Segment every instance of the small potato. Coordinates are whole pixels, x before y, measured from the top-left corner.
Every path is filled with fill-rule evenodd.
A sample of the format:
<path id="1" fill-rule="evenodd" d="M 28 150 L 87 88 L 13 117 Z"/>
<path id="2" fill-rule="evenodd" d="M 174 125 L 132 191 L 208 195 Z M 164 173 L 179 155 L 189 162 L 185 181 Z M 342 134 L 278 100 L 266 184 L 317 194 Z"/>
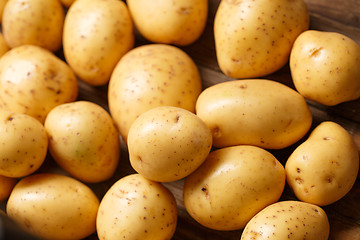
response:
<path id="1" fill-rule="evenodd" d="M 17 46 L 29 44 L 39 46 L 54 52 L 58 50 L 61 46 L 62 40 L 64 16 L 64 10 L 59 0 L 8 0 L 3 11 L 2 26 L 2 30 L 6 41 L 11 48 L 17 47 Z"/>
<path id="2" fill-rule="evenodd" d="M 359 153 L 352 137 L 343 127 L 336 123 L 326 121 L 317 126 L 312 132 L 308 139 L 295 149 L 288 159 L 285 166 L 288 184 L 293 190 L 297 198 L 303 201 L 321 206 L 331 204 L 339 200 L 350 191 L 356 180 L 359 168 Z"/>
<path id="3" fill-rule="evenodd" d="M 12 178 L 0 175 L 0 201 L 3 201 L 7 199 L 10 195 L 10 194 L 13 189 L 13 188 L 17 182 L 17 178 Z"/>
<path id="4" fill-rule="evenodd" d="M 94 233 L 96 229 L 96 216 L 99 204 L 98 198 L 88 186 L 70 177 L 57 174 L 47 174 L 35 174 L 22 179 L 15 186 L 8 200 L 6 207 L 7 215 L 16 222 L 24 229 L 37 236 L 44 239 L 61 240 L 66 239 L 71 240 L 82 239 Z"/>
<path id="5" fill-rule="evenodd" d="M 269 240 L 290 239 L 323 240 L 328 240 L 330 227 L 327 215 L 325 211 L 319 207 L 315 205 L 298 201 L 282 201 L 273 204 L 265 208 L 252 218 L 246 226 L 241 236 L 241 240 L 265 239 Z"/>
<path id="6" fill-rule="evenodd" d="M 10 112 L 11 111 L 0 110 L 0 143 L 1 147 L 0 156 L 0 175 L 14 178 L 27 176 L 35 172 L 44 162 L 48 148 L 48 138 L 44 126 L 36 119 L 25 114 Z"/>
<path id="7" fill-rule="evenodd" d="M 63 104 L 56 107 L 50 111 L 45 121 L 45 128 L 49 136 L 49 147 L 50 153 L 58 164 L 74 177 L 82 181 L 89 182 L 99 182 L 110 178 L 114 173 L 118 164 L 120 153 L 120 141 L 118 132 L 110 116 L 106 110 L 94 103 L 86 101 L 79 101 L 71 103 Z"/>
<path id="8" fill-rule="evenodd" d="M 220 83 L 212 86 L 204 90 L 200 95 L 196 104 L 196 113 L 208 126 L 211 130 L 213 135 L 213 145 L 217 147 L 224 147 L 244 144 L 249 145 L 253 145 L 268 149 L 279 149 L 287 147 L 299 140 L 306 134 L 310 127 L 312 122 L 312 115 L 305 100 L 299 93 L 283 84 L 274 81 L 262 79 L 249 79 L 245 80 L 236 80 Z"/>
<path id="9" fill-rule="evenodd" d="M 130 129 L 128 137 L 128 146 L 130 163 L 137 172 L 154 181 L 165 182 L 175 181 L 185 177 L 191 173 L 203 163 L 210 151 L 212 146 L 212 136 L 210 131 L 203 121 L 190 111 L 180 108 L 168 106 L 163 106 L 149 110 L 141 115 L 134 122 Z"/>
<path id="10" fill-rule="evenodd" d="M 0 57 L 4 55 L 9 49 L 9 47 L 6 42 L 4 38 L 2 33 L 0 33 Z"/>
<path id="11" fill-rule="evenodd" d="M 127 141 L 127 137 L 130 126 L 138 116 L 146 111 L 159 106 L 173 106 L 183 108 L 192 112 L 195 112 L 195 102 L 202 89 L 200 74 L 196 65 L 192 59 L 183 51 L 179 48 L 173 46 L 161 44 L 150 44 L 141 46 L 131 50 L 121 59 L 114 70 L 110 80 L 108 92 L 108 101 L 111 114 L 124 140 Z"/>
<path id="12" fill-rule="evenodd" d="M 114 67 L 122 56 L 133 47 L 134 43 L 133 23 L 129 12 L 126 5 L 123 1 L 115 0 L 77 0 L 72 4 L 67 13 L 64 24 L 63 45 L 64 55 L 67 62 L 79 78 L 88 84 L 96 86 L 105 85 L 109 80 Z"/>
<path id="13" fill-rule="evenodd" d="M 10 50 L 0 58 L 0 109 L 4 109 L 27 114 L 34 117 L 43 123 L 48 112 L 54 107 L 63 103 L 74 101 L 77 97 L 78 93 L 78 83 L 74 74 L 68 65 L 48 50 L 32 45 L 23 45 Z"/>
<path id="14" fill-rule="evenodd" d="M 264 76 L 274 72 L 278 70 L 285 65 L 288 61 L 292 46 L 298 35 L 309 28 L 309 14 L 304 0 L 231 0 L 221 0 L 216 13 L 214 21 L 214 30 L 215 46 L 219 68 L 228 76 L 234 78 L 254 78 Z"/>
<path id="15" fill-rule="evenodd" d="M 285 170 L 279 161 L 270 153 L 265 150 L 258 147 L 242 145 L 238 146 L 219 149 L 211 152 L 205 162 L 193 173 L 185 179 L 183 190 L 183 198 L 186 210 L 195 220 L 204 226 L 212 229 L 225 231 L 242 229 L 252 217 L 265 207 L 277 201 L 280 197 L 284 189 L 285 183 Z"/>
<path id="16" fill-rule="evenodd" d="M 145 240 L 160 239 L 171 239 L 175 232 L 177 223 L 177 207 L 175 199 L 173 195 L 169 190 L 159 183 L 149 180 L 138 174 L 133 174 L 122 178 L 113 184 L 103 197 L 100 204 L 97 216 L 97 233 L 100 240 L 137 239 Z"/>
<path id="17" fill-rule="evenodd" d="M 339 33 L 310 30 L 302 33 L 296 40 L 292 49 L 290 57 L 290 68 L 293 81 L 298 92 L 308 99 L 329 106 L 331 106 L 360 98 L 360 45 L 350 38 Z"/>
<path id="18" fill-rule="evenodd" d="M 175 1 L 163 0 L 158 1 L 138 0 L 128 0 L 127 3 L 131 14 L 135 24 L 140 33 L 147 39 L 156 43 L 171 44 L 183 46 L 192 44 L 194 42 L 199 38 L 205 28 L 208 12 L 208 0 L 179 0 Z"/>

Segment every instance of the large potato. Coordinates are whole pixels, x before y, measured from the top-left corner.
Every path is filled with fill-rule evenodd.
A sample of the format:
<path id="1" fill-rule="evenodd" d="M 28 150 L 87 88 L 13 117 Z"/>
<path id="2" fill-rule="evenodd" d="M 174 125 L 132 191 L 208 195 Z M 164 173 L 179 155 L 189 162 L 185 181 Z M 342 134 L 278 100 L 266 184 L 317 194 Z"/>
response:
<path id="1" fill-rule="evenodd" d="M 120 153 L 120 141 L 118 132 L 114 124 L 112 119 L 106 110 L 94 103 L 86 101 L 77 101 L 60 105 L 54 108 L 49 112 L 44 125 L 49 137 L 49 147 L 50 153 L 58 164 L 74 177 L 82 181 L 89 182 L 99 182 L 109 179 L 114 173 L 118 164 Z"/>
<path id="2" fill-rule="evenodd" d="M 179 107 L 194 112 L 196 100 L 202 90 L 200 74 L 197 67 L 192 59 L 183 51 L 179 48 L 170 45 L 158 44 L 151 44 L 138 47 L 128 52 L 119 62 L 114 70 L 110 80 L 108 92 L 108 101 L 111 114 L 123 138 L 126 141 L 129 129 L 134 120 L 141 114 L 152 108 L 165 105 Z"/>
<path id="3" fill-rule="evenodd" d="M 285 65 L 288 61 L 291 49 L 295 40 L 300 33 L 308 29 L 309 25 L 309 15 L 306 5 L 303 0 L 240 0 L 222 0 L 215 15 L 214 26 L 214 32 L 216 52 L 219 66 L 224 73 L 233 78 L 253 78 L 263 76 L 276 71 Z"/>
<path id="4" fill-rule="evenodd" d="M 205 162 L 193 173 L 185 179 L 183 190 L 183 198 L 186 210 L 199 223 L 209 228 L 217 230 L 234 230 L 244 228 L 248 221 L 256 214 L 265 207 L 277 201 L 280 197 L 284 189 L 285 183 L 285 172 L 284 168 L 278 160 L 269 152 L 259 147 L 242 145 L 233 147 L 224 148 L 211 152 Z"/>
<path id="5" fill-rule="evenodd" d="M 57 174 L 44 173 L 29 176 L 19 181 L 15 186 L 8 200 L 6 207 L 7 215 L 23 228 L 33 234 L 43 239 L 61 240 L 65 239 L 72 240 L 82 239 L 94 233 L 96 229 L 96 217 L 99 204 L 98 198 L 88 186 L 72 178 Z"/>
<path id="6" fill-rule="evenodd" d="M 54 107 L 63 103 L 74 101 L 78 94 L 78 82 L 73 72 L 68 65 L 49 51 L 43 48 L 32 45 L 23 45 L 12 49 L 0 58 L 0 108 L 27 114 L 34 117 L 43 123 L 49 111 Z"/>
<path id="7" fill-rule="evenodd" d="M 175 199 L 172 193 L 166 188 L 158 182 L 154 182 L 145 178 L 139 174 L 133 174 L 124 177 L 115 182 L 106 193 L 101 201 L 98 211 L 97 218 L 97 233 L 100 240 L 139 239 L 143 240 L 164 239 L 171 239 L 175 232 L 177 223 L 177 207 Z"/>
<path id="8" fill-rule="evenodd" d="M 61 47 L 63 30 L 64 14 L 64 10 L 59 0 L 8 0 L 3 11 L 2 26 L 2 30 L 7 43 L 12 48 L 22 45 L 29 44 L 40 46 L 54 52 Z"/>
<path id="9" fill-rule="evenodd" d="M 331 204 L 340 199 L 350 191 L 356 180 L 359 168 L 359 153 L 352 137 L 342 126 L 334 122 L 323 122 L 315 128 L 307 140 L 295 149 L 295 150 L 288 159 L 285 166 L 287 177 L 287 181 L 289 185 L 293 190 L 295 194 L 300 200 L 318 205 L 326 205 Z"/>
<path id="10" fill-rule="evenodd" d="M 270 205 L 261 211 L 250 220 L 242 233 L 241 240 L 248 240 L 261 239 L 274 240 L 285 239 L 328 240 L 330 230 L 329 221 L 326 212 L 321 208 L 315 205 L 298 201 L 282 201 Z"/>
<path id="11" fill-rule="evenodd" d="M 223 147 L 235 145 L 246 144 L 253 145 L 269 149 L 277 149 L 284 148 L 291 145 L 300 139 L 306 134 L 310 127 L 312 122 L 312 116 L 306 102 L 302 96 L 294 90 L 280 83 L 274 81 L 262 79 L 250 79 L 246 80 L 236 80 L 220 83 L 212 86 L 204 90 L 200 95 L 196 104 L 196 113 L 208 126 L 211 130 L 213 135 L 213 145 L 217 147 Z"/>
<path id="12" fill-rule="evenodd" d="M 0 110 L 0 143 L 1 147 L 0 156 L 0 175 L 11 177 L 23 177 L 33 173 L 40 168 L 44 161 L 48 150 L 48 137 L 45 128 L 37 119 L 25 114 L 12 112 L 4 110 Z"/>
<path id="13" fill-rule="evenodd" d="M 305 98 L 318 102 L 325 105 L 331 106 L 348 101 L 354 100 L 360 98 L 360 45 L 350 38 L 339 33 L 310 30 L 302 33 L 296 40 L 292 49 L 290 59 L 290 68 L 293 81 L 296 88 Z"/>
<path id="14" fill-rule="evenodd" d="M 95 0 L 77 0 L 72 4 L 67 13 L 64 24 L 63 47 L 65 57 L 69 65 L 80 79 L 89 84 L 97 86 L 107 84 L 115 66 L 121 57 L 129 50 L 133 47 L 134 42 L 133 23 L 126 5 L 123 1 L 115 0 L 105 0 L 101 1 Z"/>
<path id="15" fill-rule="evenodd" d="M 132 166 L 137 172 L 150 179 L 155 181 L 164 182 L 176 181 L 187 176 L 200 166 L 206 158 L 210 151 L 212 146 L 212 136 L 210 130 L 202 120 L 193 113 L 185 109 L 169 106 L 162 106 L 147 111 L 139 116 L 134 122 L 129 130 L 128 141 L 129 158 Z"/>
<path id="16" fill-rule="evenodd" d="M 163 0 L 158 1 L 138 0 L 128 0 L 127 3 L 131 14 L 135 24 L 140 33 L 147 39 L 153 42 L 158 43 L 181 45 L 182 46 L 188 45 L 196 41 L 202 33 L 206 25 L 208 10 L 208 0 L 179 0 L 175 1 Z"/>

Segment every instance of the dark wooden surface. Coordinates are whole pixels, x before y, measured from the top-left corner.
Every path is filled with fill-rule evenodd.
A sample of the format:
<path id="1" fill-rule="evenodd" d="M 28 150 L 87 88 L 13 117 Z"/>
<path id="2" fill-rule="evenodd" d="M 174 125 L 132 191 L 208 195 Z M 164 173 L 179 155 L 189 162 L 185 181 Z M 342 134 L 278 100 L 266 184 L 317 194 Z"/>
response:
<path id="1" fill-rule="evenodd" d="M 350 37 L 360 44 L 360 0 L 305 0 L 310 13 L 310 29 L 339 32 Z M 330 240 L 347 239 L 360 239 L 360 180 L 359 176 L 353 188 L 343 199 L 331 205 L 323 207 L 329 218 L 331 227 Z M 213 21 L 220 0 L 209 0 L 209 12 L 207 25 L 200 39 L 193 44 L 183 48 L 194 60 L 198 66 L 203 80 L 203 87 L 205 88 L 216 83 L 231 80 L 222 73 L 218 66 L 215 53 L 213 33 Z M 243 230 L 224 232 L 207 229 L 196 222 L 187 214 L 182 201 L 182 180 L 163 184 L 170 189 L 176 197 L 178 206 L 178 220 L 177 229 L 173 239 L 214 240 L 231 240 L 239 239 Z M 313 115 L 313 128 L 318 125 L 321 121 L 328 120 L 334 121 L 342 125 L 353 137 L 360 150 L 360 99 L 332 107 L 328 107 L 312 102 L 308 102 Z M 88 185 L 95 191 L 99 198 L 103 196 L 109 187 L 118 179 L 134 172 L 129 163 L 126 145 L 122 142 L 122 153 L 120 163 L 116 173 L 110 180 L 101 183 Z M 80 82 L 80 88 L 79 99 L 94 101 L 107 109 L 107 86 L 93 87 Z M 277 72 L 263 78 L 274 79 L 293 88 L 288 64 Z M 284 163 L 297 144 L 288 148 L 271 152 L 278 158 L 280 162 Z M 39 171 L 61 171 L 49 157 Z M 296 199 L 287 185 L 280 200 Z M 148 44 L 146 40 L 137 35 L 136 45 Z M 95 234 L 88 239 L 97 239 Z"/>

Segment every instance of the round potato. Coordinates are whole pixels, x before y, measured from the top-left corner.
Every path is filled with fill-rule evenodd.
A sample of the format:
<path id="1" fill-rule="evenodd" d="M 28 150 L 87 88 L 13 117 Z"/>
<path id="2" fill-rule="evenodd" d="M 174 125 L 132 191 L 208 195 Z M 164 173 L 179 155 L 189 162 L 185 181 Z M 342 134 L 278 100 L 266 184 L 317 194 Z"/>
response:
<path id="1" fill-rule="evenodd" d="M 17 46 L 29 44 L 39 46 L 54 52 L 60 48 L 62 43 L 63 26 L 64 18 L 64 10 L 59 0 L 8 0 L 3 11 L 2 26 L 2 30 L 6 41 L 11 48 L 17 47 Z"/>
<path id="2" fill-rule="evenodd" d="M 101 1 L 95 0 L 77 0 L 72 4 L 67 13 L 64 24 L 63 47 L 65 58 L 78 77 L 85 82 L 91 85 L 97 86 L 107 84 L 114 68 L 117 63 L 122 56 L 133 47 L 134 42 L 133 23 L 127 7 L 123 1 L 115 0 L 105 0 Z"/>
<path id="3" fill-rule="evenodd" d="M 2 33 L 0 33 L 0 57 L 4 55 L 9 49 L 9 47 L 6 42 L 4 38 Z"/>
<path id="4" fill-rule="evenodd" d="M 293 81 L 298 92 L 308 99 L 328 106 L 332 106 L 341 103 L 357 99 L 360 97 L 360 45 L 353 40 L 339 33 L 310 30 L 301 34 L 296 40 L 292 49 L 290 57 L 290 68 Z"/>
<path id="5" fill-rule="evenodd" d="M 284 168 L 278 160 L 269 152 L 259 147 L 243 145 L 219 149 L 211 152 L 205 162 L 193 173 L 185 179 L 183 190 L 183 198 L 186 210 L 199 223 L 211 229 L 228 231 L 233 230 L 242 229 L 252 217 L 265 207 L 277 201 L 280 197 L 284 189 L 285 183 L 285 172 Z"/>
<path id="6" fill-rule="evenodd" d="M 303 201 L 321 206 L 331 204 L 342 198 L 350 191 L 356 180 L 359 168 L 359 156 L 357 148 L 352 137 L 343 127 L 336 123 L 326 121 L 317 126 L 312 132 L 307 140 L 295 149 L 288 159 L 285 166 L 288 184 L 293 190 L 297 198 Z"/>
<path id="7" fill-rule="evenodd" d="M 133 174 L 122 178 L 113 184 L 103 197 L 100 204 L 97 216 L 97 233 L 100 240 L 135 239 L 149 240 L 152 239 L 171 239 L 175 232 L 177 223 L 177 207 L 175 199 L 173 195 L 169 190 L 159 183 L 149 180 L 138 174 Z"/>
<path id="8" fill-rule="evenodd" d="M 281 201 L 268 206 L 252 218 L 246 226 L 241 236 L 241 240 L 266 239 L 270 240 L 289 239 L 323 240 L 328 240 L 330 228 L 328 218 L 326 212 L 321 208 L 315 205 L 298 201 Z"/>
<path id="9" fill-rule="evenodd" d="M 235 78 L 254 78 L 267 75 L 276 71 L 285 65 L 288 61 L 292 46 L 298 35 L 309 28 L 309 14 L 304 0 L 256 0 L 221 0 L 216 13 L 214 21 L 214 30 L 215 46 L 218 63 L 221 70 L 228 76 Z"/>
<path id="10" fill-rule="evenodd" d="M 17 178 L 12 178 L 0 175 L 0 201 L 4 201 L 5 200 L 10 196 L 10 194 L 14 187 L 17 182 Z"/>
<path id="11" fill-rule="evenodd" d="M 95 232 L 96 228 L 96 217 L 99 204 L 98 198 L 88 186 L 70 177 L 64 175 L 44 173 L 45 174 L 35 174 L 22 179 L 15 186 L 8 200 L 6 207 L 7 215 L 16 222 L 23 228 L 31 233 L 44 239 L 60 240 L 65 239 L 73 240 L 85 238 Z"/>
<path id="12" fill-rule="evenodd" d="M 10 50 L 0 58 L 0 109 L 4 109 L 27 114 L 34 117 L 43 123 L 49 111 L 54 107 L 63 103 L 74 101 L 77 97 L 78 93 L 78 83 L 74 74 L 68 65 L 49 51 L 43 48 L 32 45 L 23 45 Z"/>
<path id="13" fill-rule="evenodd" d="M 212 146 L 212 136 L 210 130 L 202 120 L 193 113 L 185 109 L 169 106 L 163 106 L 149 110 L 141 115 L 135 120 L 130 129 L 128 137 L 128 146 L 130 163 L 136 171 L 151 180 L 162 182 L 176 181 L 190 174 L 203 163 L 210 151 Z"/>
<path id="14" fill-rule="evenodd" d="M 128 0 L 127 3 L 131 14 L 135 24 L 140 33 L 147 39 L 156 43 L 171 44 L 183 46 L 192 44 L 194 42 L 199 38 L 205 28 L 208 12 L 208 0 L 180 0 L 174 1 L 162 0 L 158 1 L 138 0 Z"/>
<path id="15" fill-rule="evenodd" d="M 79 101 L 71 103 L 63 104 L 56 107 L 49 112 L 44 125 L 49 137 L 49 147 L 50 153 L 59 165 L 74 177 L 82 181 L 89 182 L 99 182 L 109 179 L 114 173 L 118 164 L 120 153 L 120 141 L 118 132 L 114 124 L 112 119 L 106 110 L 94 103 L 86 101 Z"/>
<path id="16" fill-rule="evenodd" d="M 196 104 L 196 113 L 208 126 L 211 129 L 213 137 L 213 145 L 217 147 L 224 147 L 244 144 L 249 145 L 253 145 L 268 149 L 279 149 L 287 147 L 293 144 L 299 140 L 306 134 L 310 127 L 312 122 L 312 115 L 304 98 L 294 90 L 280 83 L 274 81 L 263 79 L 249 79 L 245 80 L 235 80 L 216 84 L 204 90 L 200 95 Z"/>
<path id="17" fill-rule="evenodd" d="M 127 141 L 127 137 L 130 126 L 138 116 L 146 111 L 158 106 L 173 106 L 183 108 L 192 112 L 195 112 L 195 102 L 202 89 L 200 74 L 197 67 L 192 59 L 183 51 L 179 48 L 173 46 L 161 44 L 150 44 L 141 46 L 131 50 L 121 59 L 114 70 L 110 80 L 108 92 L 108 100 L 110 112 L 124 140 Z"/>
<path id="18" fill-rule="evenodd" d="M 48 139 L 46 131 L 43 125 L 36 119 L 28 115 L 19 113 L 9 112 L 11 111 L 0 110 L 0 142 L 1 146 L 0 157 L 0 175 L 8 177 L 23 177 L 33 173 L 44 163 L 48 148 Z"/>

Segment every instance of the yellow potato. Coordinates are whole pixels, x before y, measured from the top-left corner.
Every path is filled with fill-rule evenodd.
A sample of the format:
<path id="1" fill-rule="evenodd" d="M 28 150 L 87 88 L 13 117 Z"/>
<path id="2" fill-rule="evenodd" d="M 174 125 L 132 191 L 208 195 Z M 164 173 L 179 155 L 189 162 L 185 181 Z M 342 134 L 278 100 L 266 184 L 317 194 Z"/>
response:
<path id="1" fill-rule="evenodd" d="M 96 217 L 99 204 L 98 198 L 88 186 L 70 177 L 57 174 L 35 174 L 22 179 L 15 186 L 7 202 L 6 209 L 8 216 L 16 222 L 23 228 L 31 233 L 44 239 L 60 240 L 65 239 L 82 239 L 94 233 L 96 229 Z"/>
<path id="2" fill-rule="evenodd" d="M 23 45 L 12 49 L 0 58 L 0 108 L 27 114 L 34 117 L 43 123 L 48 112 L 54 107 L 63 103 L 74 101 L 77 97 L 78 91 L 78 83 L 74 74 L 68 65 L 49 51 L 45 49 L 32 45 Z"/>
<path id="3" fill-rule="evenodd" d="M 272 204 L 261 211 L 253 218 L 249 222 L 242 233 L 241 240 L 266 239 L 270 240 L 289 239 L 324 240 L 328 240 L 330 228 L 328 218 L 326 212 L 321 208 L 315 205 L 298 201 L 283 201 Z"/>
<path id="4" fill-rule="evenodd" d="M 99 86 L 108 83 L 110 77 L 114 67 L 122 56 L 133 47 L 134 42 L 133 23 L 127 7 L 123 1 L 115 0 L 105 0 L 101 1 L 93 0 L 77 0 L 72 4 L 67 13 L 64 24 L 63 47 L 65 58 L 71 67 L 81 80 L 91 85 Z"/>
<path id="5" fill-rule="evenodd" d="M 297 198 L 303 201 L 315 204 L 320 206 L 332 204 L 340 199 L 350 191 L 356 180 L 359 168 L 359 156 L 357 148 L 351 135 L 341 126 L 334 122 L 323 122 L 315 128 L 307 140 L 295 149 L 288 159 L 285 166 L 287 177 L 287 181 L 289 185 L 293 190 Z"/>
<path id="6" fill-rule="evenodd" d="M 4 8 L 8 0 L 0 0 L 0 23 L 2 23 L 2 17 Z"/>
<path id="7" fill-rule="evenodd" d="M 86 101 L 78 101 L 71 103 L 63 104 L 56 107 L 50 111 L 45 121 L 45 128 L 49 136 L 49 149 L 52 156 L 58 164 L 74 177 L 82 181 L 89 182 L 99 182 L 109 179 L 114 173 L 118 164 L 120 153 L 120 141 L 118 132 L 114 124 L 112 119 L 106 110 L 94 103 Z"/>
<path id="8" fill-rule="evenodd" d="M 13 188 L 17 182 L 17 178 L 12 178 L 0 175 L 0 201 L 6 200 L 10 195 L 10 194 L 13 189 Z"/>
<path id="9" fill-rule="evenodd" d="M 64 17 L 64 9 L 58 0 L 8 0 L 8 1 L 3 11 L 2 26 L 2 30 L 6 41 L 11 48 L 17 47 L 18 46 L 28 44 L 39 46 L 54 52 L 61 48 Z"/>
<path id="10" fill-rule="evenodd" d="M 265 207 L 277 201 L 280 197 L 284 189 L 285 183 L 285 172 L 284 168 L 278 160 L 270 153 L 260 147 L 242 145 L 232 147 L 224 148 L 211 152 L 206 161 L 193 173 L 185 179 L 183 190 L 183 198 L 186 210 L 199 223 L 209 228 L 217 230 L 231 230 L 242 229 L 252 217 Z"/>
<path id="11" fill-rule="evenodd" d="M 191 173 L 203 163 L 210 151 L 212 146 L 212 136 L 209 129 L 202 120 L 193 113 L 185 109 L 169 106 L 163 106 L 149 110 L 141 115 L 134 122 L 129 131 L 128 140 L 128 147 L 130 163 L 137 172 L 154 181 L 165 182 L 175 181 L 185 177 Z"/>
<path id="12" fill-rule="evenodd" d="M 245 80 L 236 80 L 220 83 L 212 86 L 204 90 L 200 95 L 196 104 L 196 113 L 208 126 L 211 130 L 213 135 L 213 145 L 217 147 L 223 147 L 244 144 L 253 145 L 268 149 L 279 149 L 287 147 L 299 140 L 306 134 L 310 127 L 312 122 L 312 116 L 306 102 L 302 96 L 294 90 L 280 83 L 274 81 L 263 79 L 249 79 Z"/>
<path id="13" fill-rule="evenodd" d="M 325 105 L 332 106 L 341 103 L 357 99 L 360 97 L 360 45 L 350 38 L 339 33 L 310 30 L 301 34 L 294 43 L 290 58 L 290 68 L 293 81 L 296 88 L 305 98 L 312 100 Z"/>
<path id="14" fill-rule="evenodd" d="M 0 33 L 0 57 L 4 55 L 9 49 L 9 47 L 6 42 L 4 38 L 2 33 Z"/>
<path id="15" fill-rule="evenodd" d="M 60 0 L 61 4 L 65 7 L 68 8 L 77 0 Z"/>
<path id="16" fill-rule="evenodd" d="M 133 174 L 124 177 L 115 182 L 106 193 L 101 201 L 98 212 L 97 219 L 97 233 L 100 240 L 137 239 L 145 240 L 156 239 L 171 239 L 175 232 L 177 221 L 177 207 L 175 199 L 173 195 L 169 190 L 159 183 L 149 180 L 138 174 Z"/>
<path id="17" fill-rule="evenodd" d="M 163 0 L 158 1 L 138 0 L 128 0 L 127 3 L 131 14 L 135 24 L 140 33 L 147 39 L 153 42 L 158 43 L 171 44 L 183 46 L 192 44 L 194 42 L 200 37 L 206 25 L 208 10 L 208 0 L 179 0 L 175 1 Z"/>
<path id="18" fill-rule="evenodd" d="M 200 74 L 197 67 L 192 59 L 183 51 L 179 48 L 173 46 L 161 44 L 150 44 L 141 46 L 134 49 L 127 53 L 119 62 L 114 70 L 110 80 L 108 92 L 108 101 L 111 114 L 124 140 L 126 141 L 129 129 L 134 120 L 141 114 L 152 108 L 165 105 L 179 107 L 194 112 L 196 100 L 202 90 Z"/>
<path id="19" fill-rule="evenodd" d="M 0 110 L 0 143 L 1 147 L 0 156 L 0 175 L 10 177 L 23 177 L 33 173 L 41 166 L 45 159 L 48 148 L 48 139 L 46 131 L 43 125 L 36 119 L 28 115 L 19 113 L 9 112 L 11 111 Z"/>
<path id="20" fill-rule="evenodd" d="M 219 66 L 222 71 L 227 75 L 233 78 L 254 78 L 266 75 L 275 72 L 287 63 L 293 43 L 298 35 L 309 28 L 309 15 L 306 5 L 303 0 L 256 0 L 225 0 L 221 1 L 216 13 L 214 21 L 214 32 L 216 52 Z"/>

